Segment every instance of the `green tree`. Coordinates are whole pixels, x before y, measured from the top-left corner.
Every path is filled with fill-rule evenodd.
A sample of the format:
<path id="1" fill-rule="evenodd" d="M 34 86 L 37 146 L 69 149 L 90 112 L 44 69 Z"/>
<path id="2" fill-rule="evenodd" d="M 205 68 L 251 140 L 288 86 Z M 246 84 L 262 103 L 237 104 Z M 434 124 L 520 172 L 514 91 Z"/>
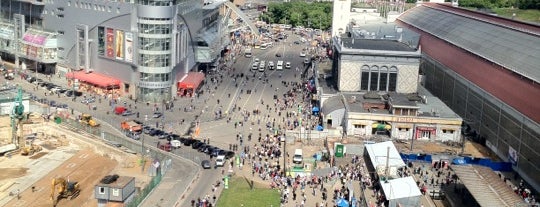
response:
<path id="1" fill-rule="evenodd" d="M 268 6 L 268 12 L 261 15 L 261 20 L 270 23 L 290 24 L 294 26 L 300 26 L 316 28 L 320 28 L 326 30 L 331 27 L 332 11 L 332 4 L 328 2 L 317 2 L 309 3 L 297 1 L 292 2 L 278 3 L 270 3 Z"/>

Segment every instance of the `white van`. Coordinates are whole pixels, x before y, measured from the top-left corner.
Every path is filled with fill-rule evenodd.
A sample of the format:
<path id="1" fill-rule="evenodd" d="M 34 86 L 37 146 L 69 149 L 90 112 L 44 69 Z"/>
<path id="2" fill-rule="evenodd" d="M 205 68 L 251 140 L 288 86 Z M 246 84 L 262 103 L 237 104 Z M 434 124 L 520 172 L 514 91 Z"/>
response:
<path id="1" fill-rule="evenodd" d="M 277 66 L 276 69 L 279 70 L 283 70 L 283 60 L 282 62 L 281 60 L 277 62 Z"/>
<path id="2" fill-rule="evenodd" d="M 303 160 L 303 158 L 302 149 L 295 149 L 295 152 L 293 158 L 293 163 L 296 164 L 302 164 Z"/>
<path id="3" fill-rule="evenodd" d="M 216 159 L 216 163 L 215 166 L 218 167 L 223 167 L 225 163 L 226 159 L 225 161 L 225 155 L 218 155 Z"/>

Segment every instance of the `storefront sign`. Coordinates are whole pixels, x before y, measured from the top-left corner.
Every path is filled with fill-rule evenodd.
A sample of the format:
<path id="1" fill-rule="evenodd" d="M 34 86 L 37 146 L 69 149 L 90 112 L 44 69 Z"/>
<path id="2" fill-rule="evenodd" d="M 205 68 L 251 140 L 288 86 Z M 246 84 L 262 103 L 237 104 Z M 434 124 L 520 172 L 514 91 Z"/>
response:
<path id="1" fill-rule="evenodd" d="M 166 88 L 171 86 L 170 82 L 139 82 L 138 85 L 139 87 L 148 88 Z"/>
<path id="2" fill-rule="evenodd" d="M 14 38 L 14 32 L 12 28 L 0 28 L 0 38 L 4 39 L 11 40 Z"/>
<path id="3" fill-rule="evenodd" d="M 398 123 L 399 122 L 403 122 L 401 123 L 406 122 L 410 122 L 408 123 L 412 122 L 415 122 L 415 119 L 411 117 L 396 117 Z"/>

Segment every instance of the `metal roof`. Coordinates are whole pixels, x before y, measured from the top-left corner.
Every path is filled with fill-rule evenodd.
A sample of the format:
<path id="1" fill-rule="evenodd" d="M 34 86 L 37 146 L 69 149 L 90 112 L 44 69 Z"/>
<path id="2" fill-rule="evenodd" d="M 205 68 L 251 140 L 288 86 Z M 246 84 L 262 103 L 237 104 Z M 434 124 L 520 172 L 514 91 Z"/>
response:
<path id="1" fill-rule="evenodd" d="M 466 50 L 483 58 L 506 68 L 514 72 L 530 79 L 536 82 L 540 82 L 540 71 L 537 66 L 540 61 L 540 37 L 536 35 L 526 33 L 482 21 L 477 20 L 456 14 L 424 6 L 418 6 L 407 11 L 397 19 L 401 21 L 424 31 Z"/>
<path id="2" fill-rule="evenodd" d="M 323 114 L 329 114 L 336 110 L 343 109 L 345 108 L 345 106 L 342 100 L 342 96 L 338 95 L 331 97 L 324 101 L 323 105 L 321 110 Z"/>
<path id="3" fill-rule="evenodd" d="M 502 206 L 511 207 L 516 206 L 523 203 L 523 201 L 517 194 L 513 192 L 511 188 L 503 182 L 501 178 L 494 172 L 490 168 L 476 165 L 452 165 L 452 168 L 456 174 L 480 206 L 492 207 L 493 206 L 504 207 Z"/>

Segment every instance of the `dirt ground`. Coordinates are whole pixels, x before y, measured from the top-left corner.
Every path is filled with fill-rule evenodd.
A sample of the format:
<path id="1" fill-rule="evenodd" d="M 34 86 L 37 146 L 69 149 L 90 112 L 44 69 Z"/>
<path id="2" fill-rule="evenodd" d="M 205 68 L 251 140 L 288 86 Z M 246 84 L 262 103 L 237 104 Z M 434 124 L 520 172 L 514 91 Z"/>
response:
<path id="1" fill-rule="evenodd" d="M 413 142 L 413 152 L 417 153 L 436 154 L 448 154 L 457 155 L 462 153 L 462 147 L 454 146 L 450 146 L 440 142 L 418 141 Z M 478 143 L 467 141 L 463 150 L 463 155 L 471 156 L 479 158 L 489 158 L 493 160 L 500 160 L 495 154 L 490 152 L 490 150 Z M 398 151 L 406 153 L 411 153 L 410 146 L 411 148 L 411 142 L 393 142 L 398 150 Z"/>
<path id="2" fill-rule="evenodd" d="M 72 182 L 77 181 L 81 189 L 79 196 L 71 200 L 61 199 L 56 206 L 81 207 L 92 207 L 97 206 L 97 201 L 94 197 L 94 187 L 105 175 L 117 174 L 121 176 L 135 176 L 135 186 L 141 188 L 149 182 L 150 178 L 146 173 L 141 171 L 141 167 L 138 162 L 140 158 L 136 155 L 127 153 L 105 144 L 94 138 L 85 137 L 53 125 L 36 125 L 26 127 L 33 130 L 27 133 L 38 132 L 42 133 L 34 143 L 42 147 L 42 151 L 30 156 L 23 156 L 16 153 L 8 157 L 0 157 L 0 192 L 0 196 L 5 195 L 9 201 L 4 206 L 10 207 L 25 206 L 39 207 L 53 205 L 51 198 L 51 183 L 53 178 L 62 177 Z M 69 158 L 45 175 L 43 169 L 35 169 L 31 163 L 46 163 L 53 158 L 47 156 L 56 150 L 68 151 L 62 160 Z M 34 193 L 31 187 L 20 189 L 18 200 L 16 195 L 7 195 L 5 186 L 15 186 L 25 182 L 24 178 L 34 179 L 41 178 L 31 185 L 35 187 Z M 0 134 L 6 134 L 6 127 L 0 127 Z M 147 159 L 145 169 L 149 168 L 151 161 Z M 10 140 L 1 140 L 5 143 Z M 4 120 L 0 118 L 2 125 Z"/>
<path id="3" fill-rule="evenodd" d="M 47 175 L 34 184 L 36 191 L 32 192 L 31 188 L 25 190 L 20 193 L 20 199 L 13 199 L 5 206 L 33 206 L 37 207 L 42 206 L 52 206 L 53 202 L 50 197 L 51 193 L 51 182 L 54 177 L 62 177 L 71 181 L 76 181 L 79 183 L 81 190 L 80 195 L 72 200 L 60 200 L 57 206 L 69 206 L 73 207 L 80 206 L 97 206 L 97 201 L 93 197 L 93 193 L 94 185 L 104 176 L 109 174 L 114 169 L 117 164 L 117 162 L 109 158 L 101 156 L 87 149 L 80 151 L 57 168 L 52 171 Z"/>

